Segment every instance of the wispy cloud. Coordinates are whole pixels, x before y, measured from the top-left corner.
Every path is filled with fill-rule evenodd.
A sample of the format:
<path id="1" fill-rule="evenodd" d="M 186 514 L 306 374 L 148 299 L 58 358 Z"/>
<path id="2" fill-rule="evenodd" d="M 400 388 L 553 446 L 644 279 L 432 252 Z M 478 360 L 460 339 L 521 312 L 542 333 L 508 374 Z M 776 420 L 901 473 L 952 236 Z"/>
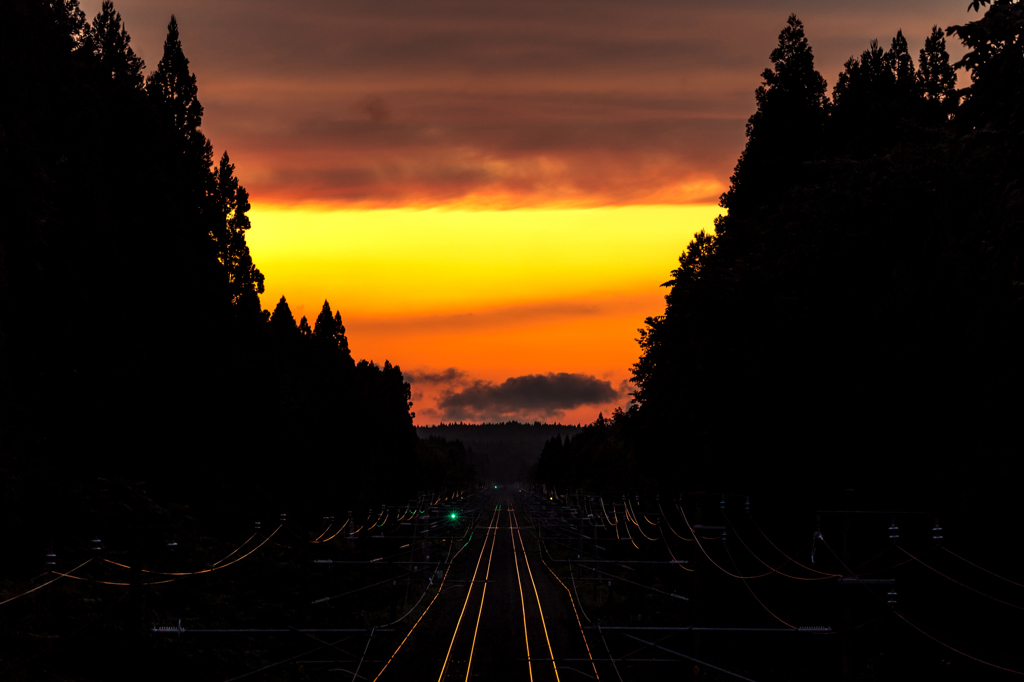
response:
<path id="1" fill-rule="evenodd" d="M 466 377 L 466 373 L 454 367 L 450 367 L 437 373 L 427 370 L 405 372 L 404 376 L 407 381 L 411 383 L 440 384 L 451 385 L 463 381 Z"/>
<path id="2" fill-rule="evenodd" d="M 405 333 L 434 333 L 445 334 L 478 330 L 496 330 L 504 328 L 516 328 L 553 321 L 563 322 L 619 314 L 633 314 L 639 309 L 650 308 L 651 296 L 619 295 L 580 301 L 561 300 L 489 307 L 463 312 L 372 318 L 354 316 L 345 323 L 361 333 L 379 334 L 384 333 L 398 334 Z M 654 299 L 660 301 L 661 291 L 657 291 Z"/>

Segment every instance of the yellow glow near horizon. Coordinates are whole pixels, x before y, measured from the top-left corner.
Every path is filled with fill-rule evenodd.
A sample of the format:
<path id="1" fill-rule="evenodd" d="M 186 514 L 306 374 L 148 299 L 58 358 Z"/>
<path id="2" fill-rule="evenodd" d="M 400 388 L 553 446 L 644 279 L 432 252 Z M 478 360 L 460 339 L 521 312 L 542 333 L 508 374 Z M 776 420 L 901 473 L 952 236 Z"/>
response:
<path id="1" fill-rule="evenodd" d="M 318 305 L 326 298 L 345 316 L 381 318 L 404 315 L 476 310 L 550 300 L 570 300 L 648 291 L 667 280 L 680 254 L 697 230 L 712 228 L 712 222 L 722 209 L 712 205 L 666 205 L 573 209 L 525 209 L 486 211 L 439 209 L 318 210 L 299 207 L 267 207 L 255 205 L 249 213 L 254 227 L 246 235 L 254 260 L 268 278 L 264 306 L 272 308 L 282 293 L 293 304 Z"/>
<path id="2" fill-rule="evenodd" d="M 267 278 L 263 306 L 272 309 L 284 294 L 296 318 L 305 315 L 312 324 L 325 298 L 342 314 L 354 358 L 399 364 L 406 373 L 457 367 L 467 378 L 498 382 L 512 376 L 556 372 L 587 373 L 619 386 L 640 354 L 635 334 L 647 316 L 663 313 L 665 290 L 659 287 L 678 264 L 678 257 L 697 231 L 711 229 L 720 209 L 712 205 L 661 205 L 607 208 L 482 210 L 434 209 L 313 210 L 309 208 L 254 206 L 249 214 L 254 224 L 247 237 L 253 258 Z M 434 410 L 441 387 L 429 384 L 413 384 L 417 424 L 436 423 L 444 415 Z M 562 416 L 568 422 L 590 422 L 602 408 L 607 414 L 615 404 L 568 409 Z"/>

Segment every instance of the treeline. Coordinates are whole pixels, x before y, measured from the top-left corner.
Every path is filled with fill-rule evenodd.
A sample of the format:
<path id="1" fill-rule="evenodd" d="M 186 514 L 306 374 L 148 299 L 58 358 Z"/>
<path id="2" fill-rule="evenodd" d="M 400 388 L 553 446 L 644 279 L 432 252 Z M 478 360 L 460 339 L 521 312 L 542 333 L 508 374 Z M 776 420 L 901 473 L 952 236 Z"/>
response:
<path id="1" fill-rule="evenodd" d="M 387 492 L 389 502 L 426 483 L 442 485 L 445 473 L 427 469 L 418 455 L 408 386 L 398 366 L 353 361 L 340 317 L 327 303 L 314 324 L 296 323 L 283 299 L 272 314 L 260 308 L 263 279 L 246 246 L 249 200 L 226 151 L 217 156 L 202 129 L 203 107 L 172 16 L 161 60 L 149 75 L 111 2 L 89 23 L 75 0 L 11 0 L 0 31 L 0 185 L 4 215 L 0 243 L 0 451 L 4 527 L 20 529 L 26 542 L 44 542 L 40 528 L 75 534 L 103 509 L 110 485 L 141 486 L 156 499 L 250 516 L 254 508 L 323 510 L 333 504 L 357 508 Z"/>
<path id="2" fill-rule="evenodd" d="M 984 15 L 967 24 L 930 32 L 915 64 L 901 32 L 884 48 L 876 42 L 846 64 L 829 97 L 800 21 L 791 15 L 756 93 L 757 109 L 747 123 L 747 143 L 720 205 L 728 211 L 690 243 L 668 283 L 665 314 L 647 319 L 640 338 L 641 359 L 632 367 L 636 406 L 591 426 L 566 443 L 549 443 L 537 469 L 540 480 L 563 488 L 585 486 L 746 491 L 797 492 L 804 498 L 852 489 L 881 504 L 951 506 L 991 500 L 1009 491 L 1019 472 L 1024 276 L 1020 161 L 1024 147 L 1024 54 L 1021 49 L 1024 9 L 1011 0 L 976 0 L 971 8 Z M 958 37 L 968 50 L 962 60 L 950 65 L 945 36 Z M 971 84 L 957 90 L 954 68 L 965 69 Z"/>
<path id="3" fill-rule="evenodd" d="M 421 438 L 432 440 L 438 439 L 459 444 L 463 448 L 466 463 L 470 466 L 478 479 L 495 483 L 513 483 L 527 480 L 545 445 L 551 439 L 567 438 L 580 431 L 580 426 L 540 423 L 521 423 L 513 420 L 508 422 L 476 424 L 452 423 L 443 423 L 433 426 L 417 427 L 417 432 Z"/>

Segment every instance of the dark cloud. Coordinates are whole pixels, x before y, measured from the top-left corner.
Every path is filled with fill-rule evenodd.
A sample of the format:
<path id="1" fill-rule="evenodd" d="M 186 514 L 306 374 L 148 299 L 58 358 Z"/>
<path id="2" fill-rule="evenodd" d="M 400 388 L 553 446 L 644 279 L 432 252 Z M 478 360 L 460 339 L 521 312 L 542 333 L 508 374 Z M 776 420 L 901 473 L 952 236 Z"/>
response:
<path id="1" fill-rule="evenodd" d="M 531 418 L 556 419 L 567 410 L 583 406 L 594 406 L 607 404 L 620 400 L 623 395 L 608 382 L 587 374 L 567 373 L 549 373 L 512 377 L 499 384 L 478 380 L 459 390 L 449 390 L 443 393 L 437 402 L 438 410 L 447 421 L 471 420 L 476 421 L 494 421 Z"/>
<path id="2" fill-rule="evenodd" d="M 443 203 L 475 195 L 521 196 L 526 204 L 564 201 L 586 204 L 672 203 L 672 198 L 690 202 L 715 202 L 724 187 L 718 179 L 728 175 L 734 160 L 718 154 L 723 145 L 741 149 L 744 129 L 732 119 L 654 120 L 643 121 L 530 121 L 439 126 L 397 121 L 377 125 L 364 121 L 311 121 L 289 134 L 250 142 L 250 153 L 269 169 L 246 184 L 254 194 L 284 202 L 290 197 L 322 201 L 377 202 L 383 205 Z M 565 106 L 556 98 L 547 105 L 554 111 Z"/>
<path id="3" fill-rule="evenodd" d="M 117 6 L 150 70 L 157 65 L 170 13 L 177 14 L 186 54 L 199 78 L 200 97 L 206 109 L 204 128 L 218 151 L 227 147 L 255 201 L 436 205 L 476 195 L 520 195 L 524 204 L 564 201 L 579 204 L 715 202 L 744 143 L 744 122 L 755 107 L 753 94 L 788 13 L 795 12 L 804 20 L 820 72 L 833 84 L 846 58 L 863 50 L 873 37 L 884 43 L 901 27 L 915 55 L 933 23 L 942 26 L 969 20 L 963 0 L 867 0 L 857 3 L 828 0 L 736 0 L 724 4 L 691 0 L 487 0 L 391 0 L 387 2 L 232 0 L 118 0 Z M 100 0 L 82 0 L 83 9 L 92 16 L 99 10 Z M 954 58 L 961 49 L 950 40 Z"/>

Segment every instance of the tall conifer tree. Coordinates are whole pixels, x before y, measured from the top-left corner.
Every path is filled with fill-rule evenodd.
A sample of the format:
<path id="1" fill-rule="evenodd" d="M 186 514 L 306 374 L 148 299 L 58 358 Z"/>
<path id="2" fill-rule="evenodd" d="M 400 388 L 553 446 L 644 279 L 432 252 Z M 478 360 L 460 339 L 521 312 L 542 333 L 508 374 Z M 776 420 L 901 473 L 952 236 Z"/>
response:
<path id="1" fill-rule="evenodd" d="M 956 78 L 955 69 L 950 63 L 943 31 L 934 25 L 932 31 L 919 54 L 919 63 L 918 80 L 924 97 L 932 102 L 956 104 Z"/>
<path id="2" fill-rule="evenodd" d="M 169 25 L 162 58 L 153 74 L 148 79 L 146 88 L 151 100 L 163 117 L 165 122 L 177 135 L 181 150 L 189 164 L 193 164 L 201 170 L 208 171 L 212 164 L 212 147 L 201 130 L 203 108 L 199 100 L 196 76 L 189 71 L 189 61 L 183 53 L 176 17 L 172 16 Z"/>
<path id="3" fill-rule="evenodd" d="M 913 61 L 909 53 L 908 44 L 900 29 L 893 39 L 889 50 L 886 54 L 886 62 L 893 75 L 896 84 L 901 90 L 912 91 L 916 88 L 917 79 Z"/>
<path id="4" fill-rule="evenodd" d="M 313 331 L 313 338 L 324 344 L 334 346 L 336 345 L 335 334 L 335 319 L 327 300 L 325 300 L 322 308 L 315 321 Z"/>
<path id="5" fill-rule="evenodd" d="M 286 300 L 285 296 L 282 296 L 277 304 L 270 318 L 270 327 L 279 333 L 287 335 L 292 334 L 296 331 L 296 325 L 294 317 Z"/>
<path id="6" fill-rule="evenodd" d="M 103 70 L 116 84 L 123 85 L 132 89 L 142 89 L 144 80 L 143 76 L 144 62 L 136 54 L 130 45 L 130 37 L 123 25 L 120 14 L 115 10 L 111 0 L 104 0 L 100 12 L 93 21 L 90 32 L 93 51 L 99 60 Z"/>
<path id="7" fill-rule="evenodd" d="M 338 347 L 342 354 L 349 362 L 353 362 L 346 335 L 346 331 L 341 319 L 340 310 L 335 313 L 334 325 L 335 339 Z"/>
<path id="8" fill-rule="evenodd" d="M 247 215 L 250 206 L 248 193 L 234 175 L 234 165 L 230 163 L 228 153 L 224 151 L 214 175 L 214 199 L 219 210 L 218 221 L 210 226 L 214 229 L 212 236 L 218 245 L 218 258 L 227 271 L 231 301 L 237 305 L 251 305 L 254 301 L 258 312 L 258 300 L 253 296 L 264 292 L 264 275 L 254 266 L 244 234 L 251 224 Z"/>
<path id="9" fill-rule="evenodd" d="M 719 229 L 729 230 L 738 226 L 734 216 L 742 220 L 751 211 L 756 211 L 766 202 L 771 202 L 782 188 L 793 182 L 793 175 L 800 163 L 813 156 L 819 146 L 826 117 L 826 84 L 824 78 L 815 70 L 813 54 L 804 32 L 803 23 L 792 14 L 780 34 L 778 45 L 770 55 L 773 67 L 762 72 L 763 83 L 756 90 L 757 111 L 749 118 L 746 128 L 747 144 L 736 166 L 729 189 L 721 198 L 721 206 L 729 210 L 731 216 L 718 224 Z"/>

